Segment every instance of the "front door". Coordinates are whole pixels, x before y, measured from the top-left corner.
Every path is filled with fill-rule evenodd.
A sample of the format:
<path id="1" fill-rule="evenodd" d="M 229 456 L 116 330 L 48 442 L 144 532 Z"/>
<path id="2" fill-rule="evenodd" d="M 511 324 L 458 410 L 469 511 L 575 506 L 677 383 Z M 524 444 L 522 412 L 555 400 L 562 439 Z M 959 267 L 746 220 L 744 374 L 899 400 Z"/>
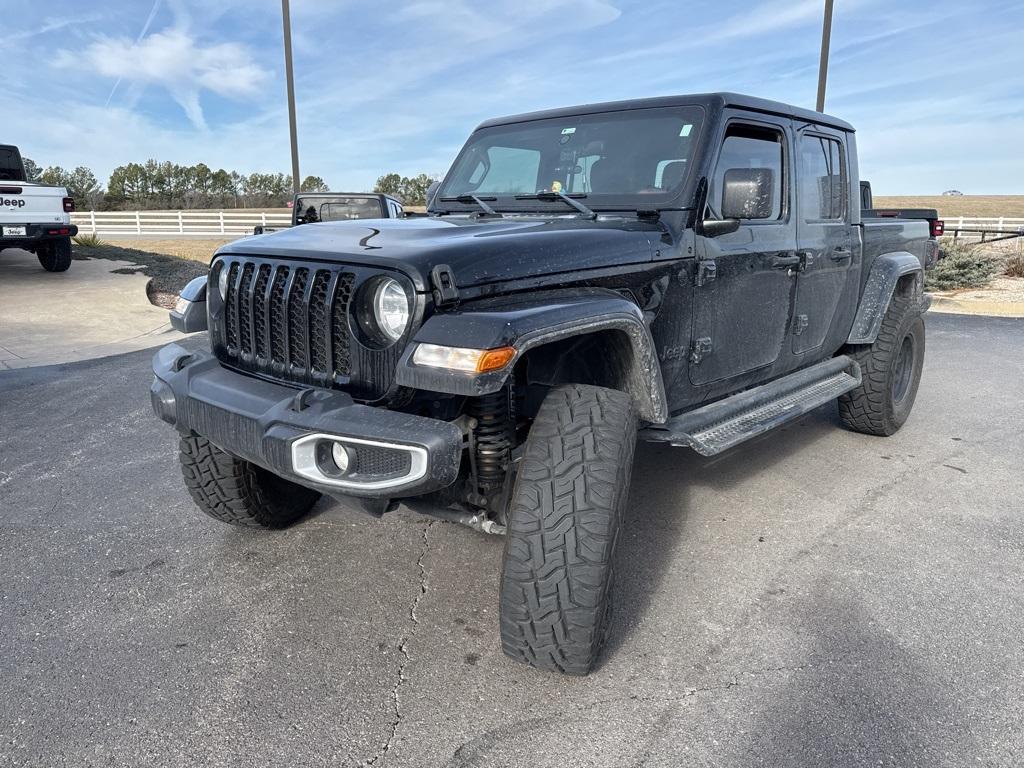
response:
<path id="1" fill-rule="evenodd" d="M 812 356 L 820 350 L 836 320 L 837 309 L 849 282 L 849 276 L 859 253 L 853 246 L 850 221 L 848 168 L 844 134 L 810 125 L 797 133 L 797 223 L 798 247 L 803 261 L 798 281 L 793 323 L 793 354 Z"/>
<path id="2" fill-rule="evenodd" d="M 762 121 L 730 120 L 726 125 L 717 162 L 709 184 L 707 216 L 722 219 L 724 179 L 729 170 L 770 172 L 771 199 L 751 210 L 758 218 L 740 219 L 739 229 L 726 235 L 697 237 L 697 265 L 689 373 L 692 385 L 703 386 L 745 375 L 754 380 L 767 377 L 783 350 L 792 302 L 792 296 L 799 260 L 794 222 L 790 209 L 790 154 L 787 136 L 788 121 L 766 118 Z"/>

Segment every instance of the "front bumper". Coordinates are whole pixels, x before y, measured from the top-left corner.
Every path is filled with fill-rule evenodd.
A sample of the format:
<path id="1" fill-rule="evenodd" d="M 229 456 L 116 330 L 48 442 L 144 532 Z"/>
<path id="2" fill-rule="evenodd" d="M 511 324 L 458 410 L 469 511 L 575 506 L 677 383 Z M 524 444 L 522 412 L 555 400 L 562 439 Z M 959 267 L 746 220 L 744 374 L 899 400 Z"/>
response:
<path id="1" fill-rule="evenodd" d="M 464 438 L 459 428 L 448 422 L 357 404 L 345 392 L 316 388 L 296 388 L 249 377 L 226 368 L 208 352 L 191 353 L 175 343 L 160 349 L 153 358 L 154 380 L 151 389 L 151 403 L 157 416 L 184 432 L 195 432 L 229 453 L 252 462 L 280 476 L 328 494 L 372 498 L 397 498 L 421 495 L 450 485 L 458 476 Z M 327 446 L 328 453 L 333 442 L 342 442 L 353 460 L 348 473 L 329 476 L 318 468 L 319 447 Z"/>

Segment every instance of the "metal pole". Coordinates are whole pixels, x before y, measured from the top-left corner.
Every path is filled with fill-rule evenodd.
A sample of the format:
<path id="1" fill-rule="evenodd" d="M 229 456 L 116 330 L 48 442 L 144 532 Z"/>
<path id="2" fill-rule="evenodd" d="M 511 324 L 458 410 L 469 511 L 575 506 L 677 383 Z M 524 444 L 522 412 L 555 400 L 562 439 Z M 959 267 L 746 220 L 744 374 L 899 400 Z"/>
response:
<path id="1" fill-rule="evenodd" d="M 819 113 L 824 111 L 825 95 L 832 21 L 833 11 L 833 0 L 825 0 L 825 8 L 823 24 L 817 95 L 816 109 Z"/>
<path id="2" fill-rule="evenodd" d="M 293 193 L 298 194 L 300 190 L 300 184 L 297 139 L 295 101 L 294 94 L 294 83 L 292 61 L 291 36 L 289 0 L 282 0 L 283 29 L 285 61 L 291 150 L 292 180 Z"/>

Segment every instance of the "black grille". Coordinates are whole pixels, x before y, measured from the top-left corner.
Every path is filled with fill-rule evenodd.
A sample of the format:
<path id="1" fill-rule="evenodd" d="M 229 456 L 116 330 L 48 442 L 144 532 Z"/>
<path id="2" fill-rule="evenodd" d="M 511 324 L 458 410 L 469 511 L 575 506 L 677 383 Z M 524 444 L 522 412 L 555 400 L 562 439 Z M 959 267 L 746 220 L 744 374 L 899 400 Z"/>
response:
<path id="1" fill-rule="evenodd" d="M 369 476 L 403 476 L 409 473 L 411 464 L 411 457 L 408 451 L 365 445 L 357 445 L 355 452 L 355 466 L 350 470 L 355 474 Z"/>
<path id="2" fill-rule="evenodd" d="M 351 302 L 363 280 L 380 273 L 359 269 L 290 262 L 286 263 L 247 257 L 226 257 L 220 269 L 228 269 L 228 284 L 224 305 L 214 317 L 215 349 L 219 357 L 237 368 L 284 380 L 314 385 L 344 388 L 356 397 L 371 399 L 384 395 L 390 386 L 402 347 L 399 343 L 382 350 L 353 336 L 350 323 Z M 211 290 L 215 290 L 220 271 L 211 273 Z"/>

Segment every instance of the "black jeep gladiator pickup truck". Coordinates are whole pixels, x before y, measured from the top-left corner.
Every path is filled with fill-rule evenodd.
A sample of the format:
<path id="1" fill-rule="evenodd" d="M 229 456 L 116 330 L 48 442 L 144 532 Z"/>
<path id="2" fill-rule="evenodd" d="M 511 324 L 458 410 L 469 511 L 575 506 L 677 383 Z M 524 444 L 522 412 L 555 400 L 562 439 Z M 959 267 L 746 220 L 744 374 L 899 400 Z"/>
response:
<path id="1" fill-rule="evenodd" d="M 155 354 L 152 404 L 158 416 L 178 429 L 184 481 L 200 510 L 226 523 L 264 528 L 286 527 L 306 514 L 322 493 L 351 501 L 377 514 L 403 505 L 506 536 L 500 591 L 500 640 L 508 656 L 540 668 L 584 675 L 594 666 L 604 640 L 611 603 L 612 561 L 626 506 L 636 439 L 661 441 L 713 455 L 837 398 L 843 424 L 867 435 L 890 436 L 906 421 L 916 396 L 925 350 L 923 271 L 937 256 L 927 219 L 862 217 L 854 128 L 827 115 L 746 96 L 718 93 L 590 105 L 491 120 L 475 129 L 431 200 L 427 218 L 324 222 L 234 242 L 214 254 L 210 274 L 185 290 L 171 319 L 182 331 L 209 329 L 210 353 L 169 345 Z"/>

